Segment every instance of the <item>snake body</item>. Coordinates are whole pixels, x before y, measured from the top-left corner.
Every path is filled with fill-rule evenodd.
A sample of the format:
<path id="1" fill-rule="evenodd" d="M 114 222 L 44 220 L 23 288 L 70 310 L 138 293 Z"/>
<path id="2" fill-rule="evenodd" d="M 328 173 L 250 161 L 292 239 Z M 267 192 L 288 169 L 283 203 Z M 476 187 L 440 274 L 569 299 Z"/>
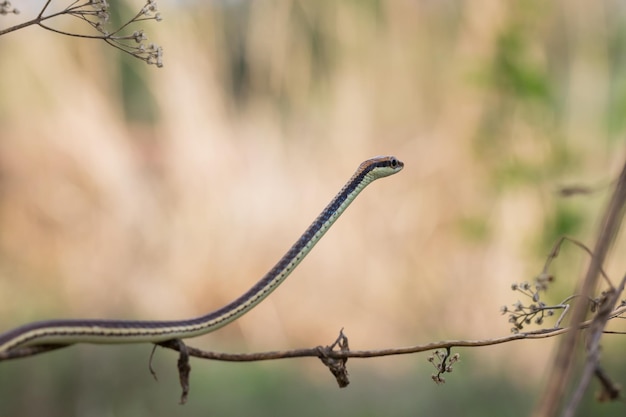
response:
<path id="1" fill-rule="evenodd" d="M 63 346 L 79 343 L 112 344 L 119 343 L 139 343 L 144 342 L 157 343 L 175 339 L 183 339 L 202 335 L 216 330 L 235 320 L 252 309 L 280 285 L 299 264 L 362 190 L 374 180 L 397 173 L 403 168 L 404 164 L 393 156 L 381 156 L 364 161 L 345 185 L 274 267 L 245 293 L 225 306 L 199 317 L 184 320 L 164 321 L 117 320 L 97 319 L 67 319 L 40 321 L 27 324 L 0 334 L 0 353 L 14 351 L 25 347 L 58 345 Z"/>

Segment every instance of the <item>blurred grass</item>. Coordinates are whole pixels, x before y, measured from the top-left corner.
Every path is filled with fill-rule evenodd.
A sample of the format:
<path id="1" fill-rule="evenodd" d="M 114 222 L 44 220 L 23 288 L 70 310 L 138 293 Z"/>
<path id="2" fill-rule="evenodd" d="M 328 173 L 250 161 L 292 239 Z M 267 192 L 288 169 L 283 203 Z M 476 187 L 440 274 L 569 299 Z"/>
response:
<path id="1" fill-rule="evenodd" d="M 552 241 L 565 232 L 591 245 L 599 211 L 610 190 L 564 199 L 557 192 L 560 186 L 609 184 L 623 161 L 624 9 L 608 1 L 592 9 L 562 1 L 547 5 L 535 0 L 507 2 L 277 2 L 228 2 L 160 4 L 165 21 L 143 26 L 151 40 L 165 46 L 165 68 L 157 70 L 94 41 L 63 38 L 32 27 L 0 38 L 0 75 L 0 331 L 28 321 L 62 316 L 173 319 L 201 314 L 238 296 L 278 259 L 362 160 L 377 154 L 395 154 L 406 163 L 405 171 L 368 189 L 284 286 L 250 314 L 217 333 L 192 342 L 201 347 L 248 351 L 319 345 L 333 340 L 339 328 L 345 327 L 353 348 L 388 347 L 445 339 L 494 337 L 508 332 L 510 325 L 498 313 L 499 306 L 517 301 L 509 283 L 530 279 L 541 270 Z M 299 413 L 381 415 L 397 404 L 396 415 L 486 413 L 483 393 L 513 387 L 492 397 L 505 403 L 497 415 L 525 415 L 550 355 L 550 342 L 514 344 L 476 354 L 474 366 L 488 368 L 485 375 L 457 372 L 447 386 L 436 387 L 416 368 L 422 356 L 358 362 L 367 377 L 355 379 L 348 391 L 338 392 L 327 378 L 309 383 L 311 370 L 291 362 L 278 365 L 210 365 L 193 390 L 212 392 L 198 407 L 210 410 L 216 396 L 216 414 L 290 414 L 288 402 L 297 397 Z M 60 415 L 191 413 L 195 406 L 176 407 L 176 375 L 155 385 L 136 363 L 135 347 L 98 349 L 93 357 L 74 349 L 0 366 L 0 415 L 29 415 L 34 380 L 44 406 Z M 555 263 L 558 296 L 570 293 L 587 255 L 566 249 Z M 617 278 L 623 273 L 626 261 L 615 255 L 605 269 Z M 17 17 L 3 16 L 0 25 L 11 25 Z M 80 30 L 80 26 L 63 20 L 63 28 Z M 127 10 L 136 10 L 142 3 L 133 1 Z M 625 250 L 622 238 L 614 253 Z"/>

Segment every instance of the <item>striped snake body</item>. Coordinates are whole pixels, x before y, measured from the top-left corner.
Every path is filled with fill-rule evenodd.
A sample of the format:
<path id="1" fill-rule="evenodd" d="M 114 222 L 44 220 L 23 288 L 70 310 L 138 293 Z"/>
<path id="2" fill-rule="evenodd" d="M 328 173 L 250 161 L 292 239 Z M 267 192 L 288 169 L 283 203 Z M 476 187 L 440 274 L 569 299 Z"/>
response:
<path id="1" fill-rule="evenodd" d="M 119 343 L 139 343 L 144 342 L 157 343 L 175 339 L 183 339 L 202 335 L 216 330 L 235 320 L 253 308 L 278 287 L 297 266 L 363 189 L 374 180 L 397 173 L 403 168 L 404 164 L 393 156 L 383 156 L 370 159 L 362 163 L 351 178 L 316 219 L 270 271 L 251 288 L 237 299 L 223 307 L 199 317 L 175 321 L 151 321 L 87 319 L 52 320 L 33 322 L 0 334 L 0 353 L 18 350 L 25 347 L 58 345 L 59 347 L 78 343 L 112 344 Z"/>

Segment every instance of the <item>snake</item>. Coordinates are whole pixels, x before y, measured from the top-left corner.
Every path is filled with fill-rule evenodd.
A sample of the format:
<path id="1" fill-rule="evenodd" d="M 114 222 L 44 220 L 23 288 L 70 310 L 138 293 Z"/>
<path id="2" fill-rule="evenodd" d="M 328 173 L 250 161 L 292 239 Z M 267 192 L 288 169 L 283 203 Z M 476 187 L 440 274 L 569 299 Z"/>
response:
<path id="1" fill-rule="evenodd" d="M 276 264 L 245 293 L 226 305 L 201 316 L 189 319 L 156 321 L 152 320 L 73 319 L 57 319 L 33 322 L 12 329 L 0 334 L 0 354 L 10 358 L 18 355 L 21 349 L 32 348 L 52 349 L 82 343 L 99 344 L 150 343 L 163 343 L 171 340 L 197 337 L 214 331 L 232 322 L 251 310 L 277 288 L 294 270 L 365 187 L 377 179 L 392 175 L 403 169 L 404 163 L 393 156 L 378 156 L 362 162 L 352 176 L 312 223 Z"/>

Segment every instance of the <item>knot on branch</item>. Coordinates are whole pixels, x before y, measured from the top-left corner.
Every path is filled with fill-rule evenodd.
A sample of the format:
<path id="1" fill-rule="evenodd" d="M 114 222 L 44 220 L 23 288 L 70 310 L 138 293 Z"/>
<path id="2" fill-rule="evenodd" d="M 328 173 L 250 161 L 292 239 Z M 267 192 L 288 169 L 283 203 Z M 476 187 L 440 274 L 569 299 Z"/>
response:
<path id="1" fill-rule="evenodd" d="M 348 358 L 346 357 L 337 357 L 336 353 L 339 352 L 344 353 L 350 351 L 349 346 L 348 339 L 344 334 L 341 328 L 338 338 L 329 346 L 317 346 L 317 351 L 318 357 L 326 367 L 327 366 L 335 378 L 340 388 L 347 387 L 350 383 L 346 366 Z"/>

